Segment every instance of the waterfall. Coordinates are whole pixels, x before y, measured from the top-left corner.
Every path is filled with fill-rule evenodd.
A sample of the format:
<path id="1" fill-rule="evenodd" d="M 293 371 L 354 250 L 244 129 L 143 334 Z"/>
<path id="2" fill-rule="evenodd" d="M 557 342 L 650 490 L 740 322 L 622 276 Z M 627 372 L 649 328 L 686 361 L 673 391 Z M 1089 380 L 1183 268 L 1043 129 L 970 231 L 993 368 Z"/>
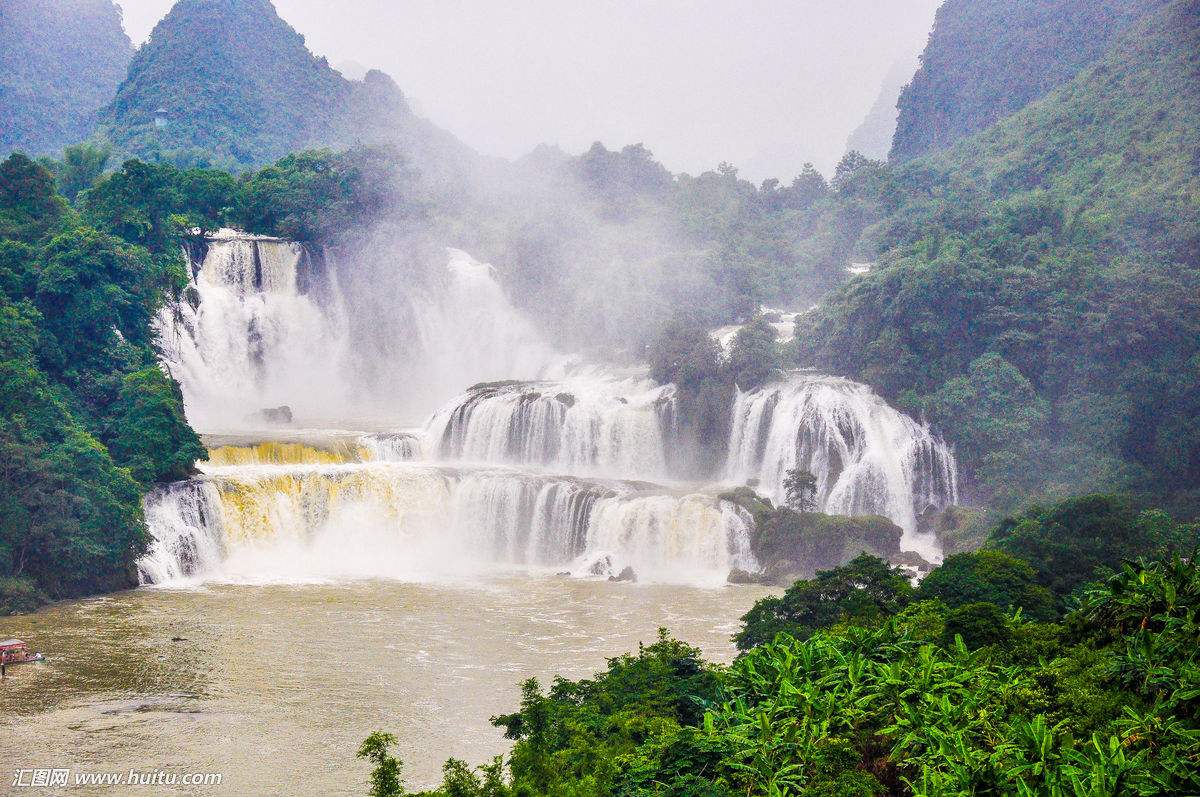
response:
<path id="1" fill-rule="evenodd" d="M 427 436 L 443 459 L 496 463 L 513 463 L 542 466 L 557 472 L 625 478 L 666 479 L 665 429 L 669 429 L 674 390 L 637 377 L 621 378 L 594 372 L 551 383 L 528 383 L 512 382 L 478 385 L 452 401 L 430 421 Z"/>
<path id="2" fill-rule="evenodd" d="M 208 442 L 209 458 L 202 466 L 210 470 L 214 467 L 246 465 L 345 464 L 360 462 L 405 462 L 421 458 L 422 446 L 419 432 L 358 433 L 316 430 L 292 434 L 282 433 L 275 439 L 264 441 L 255 438 L 230 435 L 210 437 Z"/>
<path id="3" fill-rule="evenodd" d="M 194 427 L 214 431 L 262 429 L 261 409 L 285 406 L 308 425 L 343 425 L 350 421 L 367 421 L 373 426 L 422 420 L 444 400 L 470 384 L 487 380 L 553 378 L 564 373 L 571 360 L 555 353 L 529 321 L 510 304 L 490 267 L 457 250 L 448 250 L 447 261 L 410 278 L 399 291 L 388 288 L 398 275 L 388 272 L 387 251 L 350 255 L 314 250 L 298 243 L 224 230 L 218 235 L 185 249 L 193 275 L 182 300 L 165 308 L 154 321 L 163 361 L 182 387 L 187 415 Z"/>
<path id="4" fill-rule="evenodd" d="M 916 536 L 916 516 L 930 507 L 941 508 L 957 501 L 957 483 L 954 459 L 949 447 L 922 425 L 894 409 L 864 385 L 840 378 L 801 373 L 793 375 L 785 382 L 735 396 L 725 477 L 732 482 L 757 481 L 757 491 L 780 503 L 784 497 L 784 480 L 788 470 L 797 467 L 816 475 L 818 507 L 826 513 L 849 515 L 878 514 L 889 518 L 905 531 L 904 546 L 929 558 L 939 556 L 935 541 Z"/>
<path id="5" fill-rule="evenodd" d="M 422 440 L 419 433 L 409 432 L 392 432 L 390 433 L 377 433 L 362 435 L 359 439 L 360 448 L 367 453 L 366 459 L 390 462 L 403 462 L 416 460 L 421 458 L 423 454 Z"/>
<path id="6" fill-rule="evenodd" d="M 420 464 L 360 463 L 352 464 L 255 465 L 207 466 L 204 477 L 157 492 L 147 502 L 148 521 L 155 541 L 138 566 L 144 584 L 170 584 L 185 580 L 278 581 L 292 583 L 350 578 L 412 578 L 463 567 L 494 564 L 565 568 L 577 574 L 610 575 L 629 565 L 648 580 L 720 583 L 732 567 L 754 569 L 747 521 L 740 509 L 707 494 L 672 494 L 629 483 L 592 481 L 502 469 L 459 469 Z"/>
<path id="7" fill-rule="evenodd" d="M 210 580 L 295 582 L 382 577 L 419 579 L 478 566 L 524 566 L 605 578 L 631 566 L 643 581 L 721 583 L 731 568 L 753 570 L 752 517 L 705 486 L 672 484 L 678 416 L 674 386 L 654 384 L 642 371 L 603 369 L 557 352 L 507 298 L 492 268 L 452 249 L 441 262 L 405 257 L 387 242 L 347 255 L 271 238 L 226 231 L 186 246 L 192 277 L 181 301 L 163 310 L 155 322 L 164 363 L 181 383 L 189 421 L 205 430 L 210 456 L 198 478 L 155 490 L 144 504 L 152 542 L 138 569 L 147 585 Z M 788 381 L 735 397 L 724 478 L 730 482 L 756 481 L 759 490 L 779 502 L 786 470 L 798 466 L 816 474 L 819 507 L 834 514 L 885 514 L 905 530 L 904 546 L 936 559 L 936 541 L 916 536 L 916 514 L 955 501 L 954 459 L 944 443 L 857 383 L 829 377 L 795 374 Z M 780 335 L 790 334 L 795 315 L 769 311 Z"/>
<path id="8" fill-rule="evenodd" d="M 146 554 L 136 563 L 142 583 L 157 584 L 179 582 L 219 568 L 225 553 L 219 494 L 214 484 L 204 480 L 192 480 L 162 487 L 148 494 L 144 502 L 146 521 L 151 533 L 151 541 Z"/>
<path id="9" fill-rule="evenodd" d="M 254 426 L 255 411 L 284 404 L 303 414 L 320 415 L 329 407 L 351 406 L 354 388 L 346 369 L 350 350 L 346 316 L 337 299 L 336 285 L 331 284 L 325 300 L 299 286 L 318 281 L 316 258 L 305 247 L 292 242 L 225 232 L 190 254 L 204 259 L 191 261 L 192 277 L 183 301 L 162 310 L 155 323 L 164 364 L 181 384 L 189 422 L 201 429 L 236 429 Z"/>

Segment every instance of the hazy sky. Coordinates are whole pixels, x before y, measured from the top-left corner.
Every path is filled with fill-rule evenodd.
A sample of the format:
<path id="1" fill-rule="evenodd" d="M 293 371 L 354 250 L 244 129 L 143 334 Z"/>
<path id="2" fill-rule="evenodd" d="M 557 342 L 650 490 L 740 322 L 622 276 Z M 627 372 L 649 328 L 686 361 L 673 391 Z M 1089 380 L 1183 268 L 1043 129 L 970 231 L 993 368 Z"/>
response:
<path id="1" fill-rule="evenodd" d="M 842 155 L 846 136 L 865 117 L 892 62 L 923 48 L 938 0 L 586 0 L 274 0 L 281 16 L 306 37 L 310 49 L 336 65 L 349 59 L 390 73 L 420 112 L 482 152 L 518 157 L 544 141 L 578 153 L 599 139 L 612 148 L 643 141 L 670 170 L 698 173 L 727 159 L 753 180 L 775 175 L 788 181 L 809 160 L 827 173 Z M 124 9 L 126 27 L 135 42 L 142 42 L 173 0 L 116 0 Z"/>

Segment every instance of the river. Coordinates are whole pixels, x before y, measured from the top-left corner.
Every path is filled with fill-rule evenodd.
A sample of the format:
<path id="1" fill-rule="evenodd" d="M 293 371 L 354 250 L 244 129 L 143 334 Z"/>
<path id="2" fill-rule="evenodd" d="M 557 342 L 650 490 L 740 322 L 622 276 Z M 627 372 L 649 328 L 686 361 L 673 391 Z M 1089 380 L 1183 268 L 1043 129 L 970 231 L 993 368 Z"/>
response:
<path id="1" fill-rule="evenodd" d="M 45 662 L 14 667 L 0 689 L 0 758 L 9 770 L 50 767 L 86 772 L 221 773 L 221 786 L 13 789 L 13 793 L 80 794 L 365 795 L 368 766 L 353 756 L 363 737 L 379 728 L 396 734 L 409 788 L 433 785 L 447 756 L 479 764 L 507 749 L 509 744 L 487 718 L 517 709 L 520 682 L 530 677 L 586 677 L 604 666 L 605 660 L 653 640 L 659 625 L 702 649 L 708 658 L 728 663 L 736 653 L 729 639 L 746 609 L 767 591 L 756 587 L 704 588 L 595 581 L 509 571 L 464 581 L 417 583 L 378 580 L 326 585 L 212 585 L 190 589 L 145 588 L 106 597 L 55 605 L 36 614 L 0 621 L 0 635 L 27 639 L 48 656 Z M 0 793 L 11 786 L 13 774 L 6 771 Z"/>

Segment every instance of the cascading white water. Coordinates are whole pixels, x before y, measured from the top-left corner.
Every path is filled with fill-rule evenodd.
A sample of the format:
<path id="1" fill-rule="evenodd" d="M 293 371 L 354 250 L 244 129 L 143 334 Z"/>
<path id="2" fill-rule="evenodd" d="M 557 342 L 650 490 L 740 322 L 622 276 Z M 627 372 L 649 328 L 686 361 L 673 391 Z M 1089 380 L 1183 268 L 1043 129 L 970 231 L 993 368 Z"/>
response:
<path id="1" fill-rule="evenodd" d="M 146 521 L 153 538 L 147 552 L 137 563 L 140 581 L 152 584 L 177 583 L 219 567 L 224 557 L 224 539 L 221 532 L 220 497 L 215 485 L 207 480 L 191 480 L 162 487 L 149 494 L 144 501 Z"/>
<path id="2" fill-rule="evenodd" d="M 754 569 L 745 514 L 710 495 L 656 493 L 621 482 L 594 482 L 501 469 L 469 470 L 389 463 L 357 463 L 344 465 L 243 465 L 212 467 L 206 477 L 160 491 L 147 500 L 147 513 L 157 540 L 139 566 L 142 579 L 151 584 L 176 583 L 182 579 L 290 582 L 363 577 L 407 578 L 494 563 L 566 568 L 583 576 L 601 559 L 610 568 L 593 574 L 608 575 L 630 565 L 644 578 L 666 582 L 721 582 L 732 567 Z"/>
<path id="3" fill-rule="evenodd" d="M 441 458 L 490 463 L 512 463 L 541 466 L 557 472 L 618 478 L 662 479 L 667 477 L 663 426 L 668 422 L 674 390 L 637 377 L 617 378 L 607 374 L 590 373 L 551 383 L 509 382 L 477 386 L 452 401 L 434 416 L 428 427 L 428 439 Z"/>
<path id="4" fill-rule="evenodd" d="M 421 459 L 423 455 L 422 437 L 417 433 L 409 432 L 363 434 L 359 439 L 359 445 L 369 453 L 372 460 L 387 462 L 407 462 Z"/>
<path id="5" fill-rule="evenodd" d="M 298 243 L 227 233 L 207 241 L 202 262 L 192 262 L 193 277 L 182 302 L 162 309 L 155 324 L 164 363 L 181 385 L 190 423 L 201 429 L 237 429 L 255 425 L 256 411 L 285 404 L 301 412 L 314 413 L 325 407 L 348 405 L 353 387 L 344 368 L 350 349 L 345 314 L 337 301 L 317 302 L 315 297 L 299 290 L 300 271 L 315 269 L 311 255 Z"/>
<path id="6" fill-rule="evenodd" d="M 381 264 L 336 263 L 337 253 L 315 252 L 297 243 L 226 231 L 189 251 L 193 275 L 183 301 L 165 308 L 155 320 L 163 361 L 182 386 L 188 418 L 196 428 L 227 431 L 263 427 L 260 410 L 286 405 L 298 419 L 310 424 L 369 419 L 375 422 L 402 423 L 427 416 L 440 402 L 472 383 L 498 378 L 553 378 L 564 373 L 569 360 L 556 353 L 506 298 L 490 267 L 457 250 L 449 250 L 448 262 L 407 286 L 408 290 L 388 296 L 388 308 L 372 307 L 369 319 L 361 316 L 371 277 Z M 336 274 L 350 272 L 350 301 Z"/>
<path id="7" fill-rule="evenodd" d="M 935 539 L 916 533 L 916 516 L 930 507 L 941 508 L 957 501 L 955 461 L 949 448 L 922 425 L 888 405 L 864 385 L 840 378 L 800 373 L 783 383 L 736 395 L 725 476 L 732 482 L 757 481 L 757 490 L 777 502 L 784 500 L 784 483 L 788 470 L 798 468 L 812 473 L 817 479 L 817 503 L 823 512 L 848 515 L 877 514 L 890 518 L 906 532 L 901 546 L 934 560 L 940 555 Z"/>

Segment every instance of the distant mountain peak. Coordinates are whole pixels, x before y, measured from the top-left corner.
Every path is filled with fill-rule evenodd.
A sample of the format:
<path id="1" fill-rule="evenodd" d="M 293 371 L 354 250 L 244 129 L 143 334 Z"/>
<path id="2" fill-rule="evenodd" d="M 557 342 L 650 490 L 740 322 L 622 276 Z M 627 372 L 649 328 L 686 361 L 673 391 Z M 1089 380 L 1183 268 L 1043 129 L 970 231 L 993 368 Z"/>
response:
<path id="1" fill-rule="evenodd" d="M 179 0 L 157 26 L 133 59 L 127 77 L 105 113 L 106 132 L 121 151 L 141 157 L 239 168 L 271 162 L 297 149 L 321 146 L 335 147 L 391 141 L 403 143 L 406 131 L 420 126 L 399 87 L 389 76 L 376 70 L 367 71 L 360 82 L 351 80 L 307 49 L 304 37 L 281 18 L 270 0 Z"/>

